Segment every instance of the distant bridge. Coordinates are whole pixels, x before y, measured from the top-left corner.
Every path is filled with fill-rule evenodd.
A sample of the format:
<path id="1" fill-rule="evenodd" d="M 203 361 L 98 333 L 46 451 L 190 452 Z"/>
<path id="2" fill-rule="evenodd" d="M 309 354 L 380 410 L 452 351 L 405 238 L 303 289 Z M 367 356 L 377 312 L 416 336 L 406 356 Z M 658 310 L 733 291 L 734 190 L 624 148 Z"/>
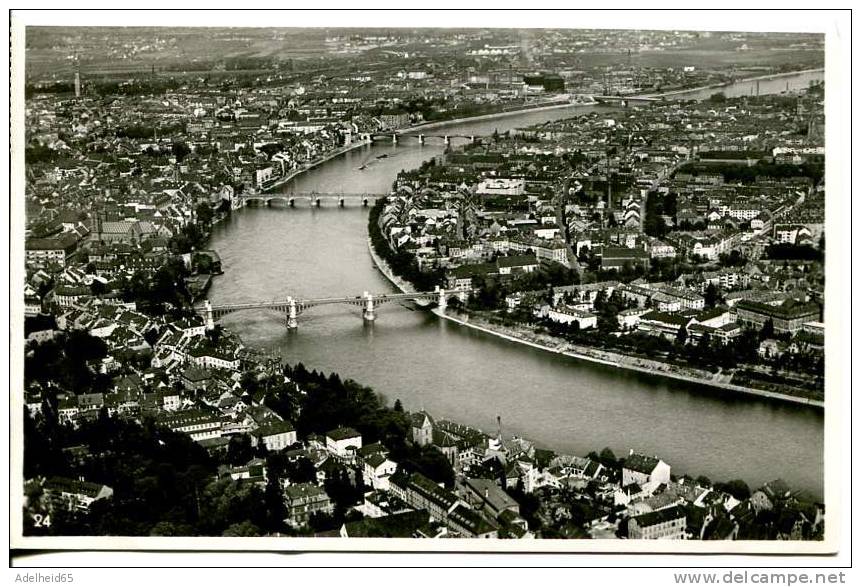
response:
<path id="1" fill-rule="evenodd" d="M 624 107 L 634 103 L 649 103 L 662 101 L 662 98 L 645 96 L 623 96 L 602 95 L 593 97 L 595 101 L 601 103 L 619 103 Z"/>
<path id="2" fill-rule="evenodd" d="M 363 206 L 367 206 L 378 199 L 387 197 L 387 194 L 355 193 L 330 193 L 308 192 L 292 192 L 288 193 L 258 193 L 254 194 L 244 193 L 236 197 L 245 206 L 270 206 L 274 203 L 295 207 L 297 202 L 308 202 L 311 207 L 321 207 L 324 202 L 334 203 L 343 208 L 349 202 L 359 203 Z"/>
<path id="3" fill-rule="evenodd" d="M 294 329 L 298 327 L 298 316 L 307 309 L 317 306 L 337 304 L 343 304 L 361 307 L 363 319 L 370 322 L 375 320 L 377 307 L 385 303 L 410 300 L 436 302 L 439 308 L 445 308 L 451 296 L 455 296 L 463 300 L 472 290 L 468 288 L 462 288 L 447 290 L 437 287 L 434 291 L 426 292 L 373 294 L 365 291 L 362 295 L 351 297 L 313 298 L 306 299 L 290 297 L 282 300 L 213 305 L 209 300 L 205 300 L 202 304 L 195 306 L 195 311 L 205 319 L 207 329 L 212 329 L 217 321 L 232 313 L 254 309 L 268 309 L 284 314 L 287 328 Z"/>

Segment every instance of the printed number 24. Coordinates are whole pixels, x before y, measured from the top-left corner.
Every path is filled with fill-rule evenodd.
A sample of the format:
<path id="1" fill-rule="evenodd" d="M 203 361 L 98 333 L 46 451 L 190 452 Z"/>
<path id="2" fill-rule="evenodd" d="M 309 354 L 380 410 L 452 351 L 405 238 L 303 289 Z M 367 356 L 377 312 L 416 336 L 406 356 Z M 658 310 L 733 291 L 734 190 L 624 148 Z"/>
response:
<path id="1" fill-rule="evenodd" d="M 49 527 L 51 524 L 50 515 L 35 514 L 33 515 L 34 527 Z"/>

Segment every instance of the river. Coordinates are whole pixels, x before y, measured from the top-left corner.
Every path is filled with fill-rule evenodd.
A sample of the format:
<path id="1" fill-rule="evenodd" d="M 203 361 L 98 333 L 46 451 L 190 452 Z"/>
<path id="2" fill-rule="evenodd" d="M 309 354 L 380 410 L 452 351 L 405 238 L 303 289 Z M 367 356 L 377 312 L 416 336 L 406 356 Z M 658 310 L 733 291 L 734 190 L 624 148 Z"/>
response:
<path id="1" fill-rule="evenodd" d="M 499 414 L 505 437 L 517 434 L 559 451 L 580 454 L 610 446 L 620 456 L 632 449 L 664 458 L 677 474 L 707 475 L 714 480 L 744 479 L 753 487 L 778 477 L 821 498 L 823 494 L 823 411 L 728 394 L 710 388 L 653 377 L 568 358 L 513 343 L 445 321 L 409 305 L 382 305 L 374 325 L 363 324 L 360 310 L 351 306 L 321 306 L 301 314 L 297 331 L 288 332 L 282 317 L 265 311 L 247 311 L 226 317 L 223 324 L 243 337 L 246 343 L 278 352 L 285 360 L 367 383 L 393 403 L 398 397 L 408 410 L 426 409 L 438 418 L 448 418 L 493 432 Z M 211 245 L 220 253 L 225 274 L 214 279 L 209 297 L 215 303 L 281 298 L 287 295 L 311 297 L 394 291 L 394 287 L 375 269 L 367 248 L 367 209 L 353 204 L 341 209 L 328 202 L 318 209 L 299 202 L 296 208 L 245 208 L 215 228 Z M 349 152 L 294 179 L 283 191 L 355 192 L 387 193 L 397 173 L 443 152 L 442 140 L 430 138 L 424 146 L 409 138 L 396 146 L 379 143 Z M 452 125 L 449 134 L 480 135 L 606 108 L 574 106 Z M 784 90 L 785 78 L 768 85 L 774 91 Z M 703 98 L 715 92 L 712 88 L 693 96 Z M 735 88 L 721 88 L 728 96 Z"/>

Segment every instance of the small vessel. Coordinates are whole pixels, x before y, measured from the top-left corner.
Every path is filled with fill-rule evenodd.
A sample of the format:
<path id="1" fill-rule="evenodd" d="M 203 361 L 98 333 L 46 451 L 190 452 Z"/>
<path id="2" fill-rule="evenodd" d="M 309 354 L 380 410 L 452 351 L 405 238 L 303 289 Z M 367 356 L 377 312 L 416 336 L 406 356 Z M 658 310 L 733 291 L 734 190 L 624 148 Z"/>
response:
<path id="1" fill-rule="evenodd" d="M 390 156 L 386 153 L 379 155 L 375 158 L 379 159 L 383 159 L 388 157 Z"/>
<path id="2" fill-rule="evenodd" d="M 365 164 L 361 165 L 358 169 L 358 170 L 362 170 L 366 169 L 367 166 L 368 165 Z"/>

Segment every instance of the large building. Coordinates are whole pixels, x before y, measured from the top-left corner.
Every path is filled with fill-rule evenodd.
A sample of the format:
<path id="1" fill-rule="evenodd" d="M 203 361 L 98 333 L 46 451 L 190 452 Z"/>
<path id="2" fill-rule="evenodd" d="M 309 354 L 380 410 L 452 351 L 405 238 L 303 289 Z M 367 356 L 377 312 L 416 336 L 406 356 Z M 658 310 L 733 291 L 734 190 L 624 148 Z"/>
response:
<path id="1" fill-rule="evenodd" d="M 648 253 L 642 249 L 638 249 L 622 247 L 604 247 L 601 256 L 601 270 L 621 270 L 627 267 L 631 270 L 638 265 L 647 270 L 650 265 L 650 258 Z"/>
<path id="2" fill-rule="evenodd" d="M 307 483 L 288 486 L 284 490 L 284 498 L 287 514 L 286 522 L 295 526 L 301 526 L 308 523 L 314 513 L 331 514 L 333 510 L 332 502 L 324 489 L 316 485 Z"/>
<path id="3" fill-rule="evenodd" d="M 77 241 L 74 236 L 67 234 L 55 237 L 43 238 L 33 238 L 27 239 L 25 244 L 26 258 L 26 263 L 31 266 L 37 266 L 39 267 L 56 264 L 64 268 L 75 252 L 77 247 Z"/>
<path id="4" fill-rule="evenodd" d="M 628 538 L 633 539 L 640 539 L 653 540 L 657 539 L 672 540 L 684 539 L 687 522 L 685 509 L 679 506 L 675 506 L 632 517 L 628 523 Z"/>
<path id="5" fill-rule="evenodd" d="M 734 305 L 734 309 L 738 322 L 751 328 L 760 329 L 771 319 L 776 333 L 787 333 L 794 334 L 802 329 L 805 323 L 819 320 L 821 313 L 820 307 L 814 303 L 799 303 L 791 301 L 784 302 L 780 305 L 773 305 L 747 300 L 743 300 Z"/>
<path id="6" fill-rule="evenodd" d="M 87 511 L 94 501 L 110 498 L 113 494 L 113 489 L 105 485 L 62 477 L 51 477 L 43 482 L 42 489 L 51 507 L 74 511 Z"/>

